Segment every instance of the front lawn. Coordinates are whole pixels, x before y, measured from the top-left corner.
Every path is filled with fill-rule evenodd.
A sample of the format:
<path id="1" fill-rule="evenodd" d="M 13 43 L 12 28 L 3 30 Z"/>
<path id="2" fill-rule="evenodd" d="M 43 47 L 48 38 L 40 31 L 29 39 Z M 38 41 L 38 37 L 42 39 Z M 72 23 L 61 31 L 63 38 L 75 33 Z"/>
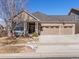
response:
<path id="1" fill-rule="evenodd" d="M 2 46 L 4 47 L 0 47 L 0 53 L 28 53 L 33 52 L 35 51 L 27 46 Z"/>
<path id="2" fill-rule="evenodd" d="M 6 37 L 8 38 L 1 39 L 0 37 L 0 45 L 4 45 L 17 44 L 27 44 L 27 42 L 38 41 L 38 37 L 36 40 L 36 38 L 24 37 L 12 38 Z"/>
<path id="3" fill-rule="evenodd" d="M 0 47 L 1 45 L 0 49 L 0 53 L 28 53 L 26 52 L 30 53 L 28 52 L 34 52 L 34 51 L 31 47 L 23 45 L 21 44 L 27 44 L 27 42 L 30 42 L 35 41 L 31 38 L 24 37 L 14 38 L 9 38 L 8 37 L 1 39 L 0 37 Z M 20 46 L 17 45 L 18 43 L 19 45 Z"/>

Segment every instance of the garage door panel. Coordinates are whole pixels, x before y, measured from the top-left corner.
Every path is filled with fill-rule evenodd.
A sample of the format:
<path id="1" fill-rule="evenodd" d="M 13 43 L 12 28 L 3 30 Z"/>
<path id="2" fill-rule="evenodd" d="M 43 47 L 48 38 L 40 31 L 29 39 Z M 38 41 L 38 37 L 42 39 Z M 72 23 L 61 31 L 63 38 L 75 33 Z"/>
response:
<path id="1" fill-rule="evenodd" d="M 73 33 L 72 28 L 73 27 L 66 26 L 68 27 L 63 27 L 61 33 L 65 35 L 72 34 Z"/>
<path id="2" fill-rule="evenodd" d="M 51 28 L 50 31 L 50 33 L 54 35 L 59 34 L 59 28 Z"/>
<path id="3" fill-rule="evenodd" d="M 59 28 L 54 27 L 50 27 L 46 28 L 45 27 L 41 28 L 44 30 L 40 33 L 42 34 L 47 35 L 58 35 L 59 33 Z"/>

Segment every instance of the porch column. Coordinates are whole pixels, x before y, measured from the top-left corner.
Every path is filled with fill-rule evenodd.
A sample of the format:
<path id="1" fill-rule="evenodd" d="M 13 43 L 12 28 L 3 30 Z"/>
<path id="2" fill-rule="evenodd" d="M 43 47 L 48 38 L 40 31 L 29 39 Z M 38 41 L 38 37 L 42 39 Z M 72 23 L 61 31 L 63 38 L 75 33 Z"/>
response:
<path id="1" fill-rule="evenodd" d="M 27 26 L 27 22 L 24 21 L 24 36 L 28 33 Z"/>
<path id="2" fill-rule="evenodd" d="M 38 22 L 35 22 L 35 31 L 38 35 Z"/>

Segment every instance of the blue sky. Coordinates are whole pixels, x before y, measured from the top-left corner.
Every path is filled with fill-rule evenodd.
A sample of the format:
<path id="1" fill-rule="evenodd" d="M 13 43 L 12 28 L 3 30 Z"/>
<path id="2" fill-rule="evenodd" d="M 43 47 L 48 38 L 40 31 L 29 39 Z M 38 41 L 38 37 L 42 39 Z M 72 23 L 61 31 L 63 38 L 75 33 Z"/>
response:
<path id="1" fill-rule="evenodd" d="M 34 12 L 39 11 L 45 13 L 49 15 L 67 15 L 71 8 L 79 8 L 79 0 L 29 0 L 28 5 L 28 7 L 29 11 Z"/>

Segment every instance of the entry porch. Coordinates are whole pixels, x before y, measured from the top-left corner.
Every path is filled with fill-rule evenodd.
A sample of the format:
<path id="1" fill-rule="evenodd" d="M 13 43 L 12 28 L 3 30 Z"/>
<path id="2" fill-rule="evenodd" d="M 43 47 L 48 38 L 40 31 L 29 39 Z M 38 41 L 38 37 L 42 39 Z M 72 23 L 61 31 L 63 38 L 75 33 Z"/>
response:
<path id="1" fill-rule="evenodd" d="M 30 34 L 37 33 L 39 36 L 40 32 L 40 23 L 38 22 L 21 22 L 17 24 L 14 31 L 16 34 L 16 32 L 20 34 L 18 35 L 24 35 L 24 36 L 28 34 Z"/>

